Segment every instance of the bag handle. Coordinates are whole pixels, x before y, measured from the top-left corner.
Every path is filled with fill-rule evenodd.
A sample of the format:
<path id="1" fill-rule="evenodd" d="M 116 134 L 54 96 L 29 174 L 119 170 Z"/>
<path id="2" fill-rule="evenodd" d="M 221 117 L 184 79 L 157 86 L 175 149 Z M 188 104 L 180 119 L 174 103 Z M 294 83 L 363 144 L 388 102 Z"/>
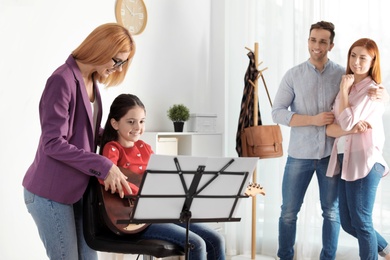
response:
<path id="1" fill-rule="evenodd" d="M 262 77 L 262 79 L 264 86 L 265 89 L 267 94 L 268 98 L 271 108 L 272 108 L 272 103 L 268 89 L 263 75 L 262 72 L 262 71 L 259 72 L 261 79 Z"/>
<path id="2" fill-rule="evenodd" d="M 272 110 L 272 105 L 273 107 L 272 103 L 268 89 L 263 75 L 262 72 L 264 70 L 260 70 L 259 73 L 263 83 L 265 89 L 268 97 L 268 99 Z M 278 123 L 277 125 L 279 125 Z M 254 87 L 254 84 L 253 85 Z"/>

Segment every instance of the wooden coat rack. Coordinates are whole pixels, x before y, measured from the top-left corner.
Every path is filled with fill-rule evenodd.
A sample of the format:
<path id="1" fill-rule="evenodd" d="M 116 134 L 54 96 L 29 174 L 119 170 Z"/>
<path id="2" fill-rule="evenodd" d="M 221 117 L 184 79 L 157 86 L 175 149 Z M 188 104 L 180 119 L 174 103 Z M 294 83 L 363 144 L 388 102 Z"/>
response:
<path id="1" fill-rule="evenodd" d="M 251 259 L 256 259 L 256 215 L 257 201 L 256 196 L 252 196 L 252 221 L 251 244 Z M 262 72 L 267 69 L 267 67 L 262 70 L 258 70 L 259 72 L 257 78 L 254 83 L 250 80 L 249 79 L 250 84 L 254 87 L 254 101 L 253 106 L 254 104 L 253 119 L 254 125 L 255 127 L 258 123 L 258 78 L 261 77 L 265 85 L 265 81 Z M 253 52 L 254 54 L 255 61 L 256 67 L 261 66 L 262 62 L 259 63 L 258 58 L 259 51 L 258 50 L 258 43 L 256 42 L 254 46 L 254 51 L 246 47 L 244 47 L 248 50 Z M 253 173 L 253 183 L 257 183 L 257 172 L 256 167 Z"/>

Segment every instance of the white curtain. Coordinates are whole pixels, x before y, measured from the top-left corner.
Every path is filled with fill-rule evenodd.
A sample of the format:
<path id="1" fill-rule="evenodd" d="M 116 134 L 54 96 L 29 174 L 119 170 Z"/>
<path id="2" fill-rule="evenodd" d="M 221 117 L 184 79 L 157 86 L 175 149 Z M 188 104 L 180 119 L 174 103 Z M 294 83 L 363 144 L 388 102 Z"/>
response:
<path id="1" fill-rule="evenodd" d="M 332 21 L 336 28 L 335 46 L 329 54 L 329 58 L 346 67 L 347 52 L 351 44 L 359 38 L 368 37 L 374 39 L 380 48 L 383 84 L 389 92 L 390 86 L 390 35 L 387 27 L 390 23 L 390 16 L 386 8 L 387 0 L 289 0 L 257 1 L 230 0 L 226 5 L 226 42 L 228 85 L 226 112 L 229 116 L 227 133 L 229 155 L 235 155 L 235 138 L 239 107 L 244 85 L 244 75 L 249 62 L 244 47 L 253 48 L 256 41 L 259 45 L 260 56 L 259 61 L 263 62 L 258 68 L 263 69 L 268 68 L 263 72 L 267 86 L 273 100 L 280 81 L 287 69 L 308 59 L 309 55 L 307 47 L 310 25 L 321 20 Z M 281 185 L 286 157 L 286 152 L 284 158 L 259 160 L 257 171 L 257 182 L 263 185 L 267 193 L 264 197 L 258 195 L 256 209 L 256 254 L 276 257 L 278 242 L 278 223 L 281 201 Z M 298 216 L 298 222 L 296 242 L 296 260 L 318 259 L 321 248 L 322 221 L 316 176 L 314 176 L 305 197 L 304 204 Z M 240 209 L 242 220 L 238 223 L 226 223 L 226 234 L 228 255 L 251 255 L 251 200 L 247 199 Z M 389 189 L 390 177 L 384 177 L 381 182 L 377 195 L 374 211 L 374 223 L 377 230 L 390 242 L 390 193 Z M 358 248 L 356 239 L 341 231 L 336 259 L 358 259 Z M 272 123 L 269 104 L 261 81 L 259 81 L 259 99 L 263 125 Z M 390 134 L 388 134 L 384 152 L 386 160 L 390 163 Z M 289 141 L 289 127 L 282 126 L 285 152 Z M 386 132 L 390 133 L 390 111 L 388 105 L 384 119 Z"/>

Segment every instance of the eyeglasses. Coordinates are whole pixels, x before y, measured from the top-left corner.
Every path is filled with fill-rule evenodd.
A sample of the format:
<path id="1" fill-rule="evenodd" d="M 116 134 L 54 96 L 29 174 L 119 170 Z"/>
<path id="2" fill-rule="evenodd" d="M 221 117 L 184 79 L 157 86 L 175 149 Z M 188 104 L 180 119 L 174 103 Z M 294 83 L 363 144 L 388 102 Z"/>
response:
<path id="1" fill-rule="evenodd" d="M 123 65 L 127 63 L 128 61 L 128 59 L 127 59 L 123 61 L 117 60 L 113 58 L 112 59 L 114 62 L 113 68 L 118 68 Z"/>

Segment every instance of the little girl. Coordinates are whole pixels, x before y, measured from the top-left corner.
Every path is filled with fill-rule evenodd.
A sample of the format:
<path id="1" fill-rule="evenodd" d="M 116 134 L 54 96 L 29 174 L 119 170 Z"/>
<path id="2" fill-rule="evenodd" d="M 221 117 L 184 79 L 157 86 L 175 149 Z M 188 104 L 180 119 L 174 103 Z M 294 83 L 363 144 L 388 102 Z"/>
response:
<path id="1" fill-rule="evenodd" d="M 139 181 L 142 177 L 142 175 L 146 169 L 150 156 L 153 152 L 151 146 L 139 139 L 145 130 L 145 107 L 138 97 L 130 94 L 122 94 L 115 99 L 111 106 L 109 115 L 103 133 L 100 153 L 111 160 L 115 164 L 119 167 L 127 169 L 131 172 L 133 177 L 128 176 L 129 184 L 133 194 L 138 194 L 138 189 Z M 99 182 L 104 186 L 104 181 L 99 179 Z M 125 195 L 129 195 L 124 188 Z"/>
<path id="2" fill-rule="evenodd" d="M 102 138 L 101 149 L 101 154 L 109 158 L 115 164 L 119 167 L 127 169 L 134 173 L 128 180 L 133 194 L 138 193 L 138 188 L 136 184 L 141 178 L 146 169 L 150 157 L 153 152 L 151 146 L 139 139 L 145 130 L 146 111 L 144 106 L 140 99 L 136 96 L 131 94 L 121 94 L 112 102 Z M 189 241 L 192 246 L 189 253 L 190 259 L 205 260 L 225 260 L 225 248 L 224 237 L 207 225 L 199 223 L 190 223 Z M 184 248 L 186 245 L 186 229 L 185 224 L 175 223 L 153 223 L 136 235 L 142 239 L 159 239 L 168 241 L 179 245 Z M 102 185 L 105 183 L 99 180 Z"/>

